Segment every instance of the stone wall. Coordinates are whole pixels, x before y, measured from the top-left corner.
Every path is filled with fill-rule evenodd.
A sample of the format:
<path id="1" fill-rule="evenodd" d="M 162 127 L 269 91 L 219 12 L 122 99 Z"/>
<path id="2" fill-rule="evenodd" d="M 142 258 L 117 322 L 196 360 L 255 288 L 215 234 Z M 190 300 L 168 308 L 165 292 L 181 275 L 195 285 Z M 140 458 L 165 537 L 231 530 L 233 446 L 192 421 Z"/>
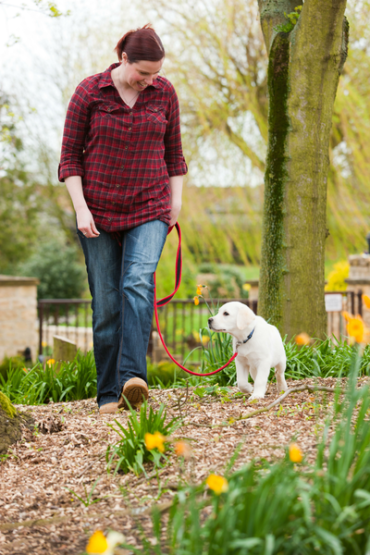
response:
<path id="1" fill-rule="evenodd" d="M 38 332 L 37 309 L 37 286 L 39 282 L 36 278 L 25 278 L 2 275 L 0 275 L 0 363 L 6 355 L 8 357 L 16 355 L 27 347 L 31 349 L 32 361 L 36 359 L 38 352 Z"/>
<path id="2" fill-rule="evenodd" d="M 347 291 L 352 291 L 356 293 L 361 293 L 370 296 L 370 255 L 364 253 L 357 255 L 350 255 L 348 260 L 349 260 L 350 267 L 349 276 L 347 280 Z M 370 310 L 363 310 L 363 318 L 366 326 L 370 328 Z"/>

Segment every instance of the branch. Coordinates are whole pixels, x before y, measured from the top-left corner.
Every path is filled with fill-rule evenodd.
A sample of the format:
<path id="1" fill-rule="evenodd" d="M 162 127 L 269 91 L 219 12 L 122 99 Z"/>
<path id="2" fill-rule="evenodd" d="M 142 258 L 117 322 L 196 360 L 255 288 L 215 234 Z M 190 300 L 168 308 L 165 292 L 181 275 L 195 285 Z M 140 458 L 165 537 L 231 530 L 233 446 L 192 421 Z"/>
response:
<path id="1" fill-rule="evenodd" d="M 258 0 L 261 24 L 268 55 L 272 44 L 277 32 L 273 29 L 278 25 L 286 23 L 286 19 L 283 12 L 289 13 L 293 12 L 295 8 L 300 2 L 297 0 Z"/>
<path id="2" fill-rule="evenodd" d="M 333 393 L 337 390 L 336 389 L 322 386 L 315 386 L 305 385 L 289 389 L 277 399 L 268 406 L 251 412 L 244 416 L 235 419 L 233 423 L 209 425 L 190 422 L 183 425 L 185 426 L 206 427 L 210 428 L 225 427 L 229 427 L 242 420 L 245 420 L 253 417 L 265 412 L 268 412 L 272 408 L 283 401 L 290 394 L 295 392 L 308 390 L 309 392 L 322 391 Z"/>

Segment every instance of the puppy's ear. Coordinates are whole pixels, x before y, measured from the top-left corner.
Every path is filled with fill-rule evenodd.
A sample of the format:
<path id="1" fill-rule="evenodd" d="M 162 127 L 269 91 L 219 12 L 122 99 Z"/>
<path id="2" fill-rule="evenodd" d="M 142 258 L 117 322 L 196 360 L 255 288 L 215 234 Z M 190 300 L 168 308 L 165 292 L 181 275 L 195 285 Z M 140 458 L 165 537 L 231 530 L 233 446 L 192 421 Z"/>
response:
<path id="1" fill-rule="evenodd" d="M 246 305 L 242 305 L 239 309 L 237 315 L 237 322 L 236 320 L 237 328 L 240 330 L 244 329 L 254 318 L 254 314 Z"/>

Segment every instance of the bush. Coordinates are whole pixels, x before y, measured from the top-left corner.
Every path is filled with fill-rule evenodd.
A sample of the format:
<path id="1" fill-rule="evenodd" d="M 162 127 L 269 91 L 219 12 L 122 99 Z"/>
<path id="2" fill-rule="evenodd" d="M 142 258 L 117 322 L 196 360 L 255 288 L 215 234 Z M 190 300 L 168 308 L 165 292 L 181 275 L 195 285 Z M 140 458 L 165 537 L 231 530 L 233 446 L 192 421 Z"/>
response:
<path id="1" fill-rule="evenodd" d="M 41 281 L 38 287 L 38 299 L 44 299 L 48 298 L 63 299 L 80 298 L 86 287 L 86 271 L 79 261 L 77 247 L 73 246 L 58 245 L 56 242 L 41 244 L 39 250 L 32 255 L 20 268 L 20 273 L 25 276 L 36 277 Z"/>

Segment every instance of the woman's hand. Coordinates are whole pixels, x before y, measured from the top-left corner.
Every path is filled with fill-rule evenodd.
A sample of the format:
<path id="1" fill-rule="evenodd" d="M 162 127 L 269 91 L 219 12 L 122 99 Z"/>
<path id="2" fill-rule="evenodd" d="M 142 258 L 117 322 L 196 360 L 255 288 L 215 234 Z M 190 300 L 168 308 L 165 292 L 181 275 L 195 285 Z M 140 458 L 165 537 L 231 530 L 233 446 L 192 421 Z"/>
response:
<path id="1" fill-rule="evenodd" d="M 96 227 L 93 216 L 87 206 L 82 208 L 81 208 L 76 211 L 77 223 L 78 230 L 83 233 L 86 238 L 91 238 L 98 237 L 100 234 Z"/>
<path id="2" fill-rule="evenodd" d="M 171 218 L 169 226 L 171 227 L 175 225 L 179 216 L 181 209 L 181 202 L 179 205 L 178 203 L 174 204 L 172 202 L 171 210 L 171 214 L 170 212 Z"/>

